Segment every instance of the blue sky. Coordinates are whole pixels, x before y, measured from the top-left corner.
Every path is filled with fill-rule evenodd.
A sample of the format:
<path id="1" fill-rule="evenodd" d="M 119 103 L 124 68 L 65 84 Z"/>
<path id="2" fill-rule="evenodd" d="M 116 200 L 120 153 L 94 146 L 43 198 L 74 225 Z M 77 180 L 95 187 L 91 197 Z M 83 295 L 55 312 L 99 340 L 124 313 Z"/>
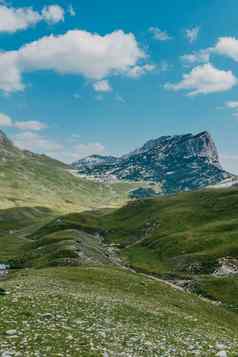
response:
<path id="1" fill-rule="evenodd" d="M 0 40 L 1 44 L 0 63 L 0 126 L 20 147 L 45 153 L 68 162 L 92 153 L 123 154 L 143 144 L 146 140 L 164 135 L 171 135 L 208 130 L 215 139 L 223 163 L 228 170 L 238 173 L 238 54 L 237 1 L 233 0 L 166 0 L 129 1 L 123 0 L 115 2 L 99 0 L 63 1 L 18 1 L 0 2 Z"/>

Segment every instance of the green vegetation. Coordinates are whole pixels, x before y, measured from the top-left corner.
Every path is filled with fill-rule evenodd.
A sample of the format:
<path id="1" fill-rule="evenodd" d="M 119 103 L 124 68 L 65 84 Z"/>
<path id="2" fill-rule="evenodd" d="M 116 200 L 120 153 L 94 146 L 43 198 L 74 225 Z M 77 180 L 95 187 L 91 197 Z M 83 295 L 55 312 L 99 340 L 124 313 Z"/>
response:
<path id="1" fill-rule="evenodd" d="M 128 199 L 128 192 L 133 189 L 140 187 L 148 187 L 149 183 L 131 182 L 99 183 L 87 180 L 73 175 L 68 165 L 43 155 L 38 155 L 26 151 L 22 151 L 16 148 L 6 137 L 0 147 L 0 208 L 3 209 L 14 207 L 27 207 L 42 206 L 57 210 L 63 213 L 67 212 L 78 211 L 107 207 L 119 207 L 126 203 Z M 156 185 L 156 189 L 159 190 L 159 185 Z M 0 133 L 0 136 L 4 134 Z"/>
<path id="2" fill-rule="evenodd" d="M 127 356 L 189 356 L 198 355 L 215 356 L 221 347 L 232 357 L 238 354 L 238 316 L 237 312 L 238 284 L 237 275 L 215 276 L 223 264 L 236 264 L 238 256 L 238 188 L 181 193 L 174 196 L 128 202 L 127 206 L 117 209 L 109 208 L 64 214 L 59 211 L 41 207 L 8 209 L 0 211 L 0 262 L 10 262 L 13 267 L 28 267 L 12 274 L 0 284 L 10 294 L 0 295 L 0 308 L 2 319 L 0 326 L 0 346 L 4 345 L 4 351 L 21 351 L 30 356 L 36 354 L 50 356 L 106 356 L 110 355 Z M 171 281 L 175 284 L 181 284 L 194 293 L 183 292 L 162 282 L 158 278 Z M 201 295 L 211 301 L 204 301 L 196 295 Z M 133 268 L 137 273 L 130 272 L 128 267 Z"/>
<path id="3" fill-rule="evenodd" d="M 15 357 L 19 352 L 25 356 L 33 356 L 37 355 L 73 357 L 136 356 L 144 357 L 151 356 L 165 356 L 178 357 L 199 355 L 204 356 L 215 356 L 219 350 L 226 350 L 230 357 L 238 355 L 238 316 L 220 307 L 201 300 L 193 294 L 188 294 L 172 288 L 163 283 L 135 274 L 113 268 L 71 268 L 67 267 L 38 270 L 27 270 L 12 274 L 9 279 L 0 284 L 9 294 L 0 297 L 1 320 L 0 325 L 0 349 L 2 353 L 7 351 Z"/>
<path id="4" fill-rule="evenodd" d="M 43 225 L 52 220 L 53 217 L 55 217 L 56 213 L 47 208 L 39 207 L 32 208 L 26 207 L 18 207 L 14 208 L 10 208 L 5 210 L 0 210 L 0 263 L 3 262 L 14 259 L 20 255 L 25 244 L 28 240 L 26 237 L 34 231 L 38 229 Z"/>
<path id="5" fill-rule="evenodd" d="M 27 206 L 31 207 L 37 205 L 52 208 L 62 212 L 77 211 L 81 211 L 87 209 L 103 208 L 108 206 L 117 207 L 126 202 L 128 198 L 128 192 L 131 188 L 138 187 L 138 184 L 132 183 L 122 183 L 108 184 L 98 183 L 79 178 L 72 175 L 67 166 L 45 157 L 37 156 L 37 158 L 29 155 L 21 156 L 14 158 L 14 162 L 8 161 L 1 162 L 0 167 L 1 171 L 0 180 L 0 194 L 1 208 L 9 208 L 15 206 Z"/>
<path id="6" fill-rule="evenodd" d="M 217 277 L 209 277 L 205 276 L 198 279 L 194 280 L 191 287 L 194 292 L 201 295 L 205 296 L 212 300 L 219 301 L 225 306 L 237 312 L 238 308 L 238 281 L 237 276 Z"/>
<path id="7" fill-rule="evenodd" d="M 31 239 L 37 239 L 43 235 L 65 229 L 77 229 L 91 233 L 99 233 L 103 235 L 105 242 L 109 244 L 113 243 L 119 245 L 123 255 L 133 267 L 149 272 L 160 273 L 165 270 L 169 273 L 197 274 L 206 273 L 212 273 L 217 267 L 218 259 L 224 257 L 238 257 L 238 221 L 237 217 L 238 207 L 238 189 L 227 189 L 225 190 L 210 190 L 187 193 L 181 193 L 174 196 L 130 202 L 126 207 L 112 211 L 100 211 L 68 214 L 60 218 L 60 224 L 54 221 L 43 227 L 32 235 Z"/>

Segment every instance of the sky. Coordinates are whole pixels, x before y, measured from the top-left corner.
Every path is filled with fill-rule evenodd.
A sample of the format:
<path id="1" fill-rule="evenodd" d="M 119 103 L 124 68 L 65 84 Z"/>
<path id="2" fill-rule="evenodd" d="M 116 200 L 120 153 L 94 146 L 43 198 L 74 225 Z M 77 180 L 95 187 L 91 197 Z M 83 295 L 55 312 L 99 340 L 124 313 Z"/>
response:
<path id="1" fill-rule="evenodd" d="M 71 162 L 91 154 L 103 154 L 122 155 L 140 146 L 147 140 L 161 136 L 209 131 L 216 142 L 222 163 L 227 170 L 238 174 L 238 53 L 237 0 L 149 0 L 145 1 L 123 0 L 113 2 L 108 0 L 57 0 L 53 1 L 41 0 L 0 1 L 0 128 L 21 148 L 49 155 L 66 162 Z"/>

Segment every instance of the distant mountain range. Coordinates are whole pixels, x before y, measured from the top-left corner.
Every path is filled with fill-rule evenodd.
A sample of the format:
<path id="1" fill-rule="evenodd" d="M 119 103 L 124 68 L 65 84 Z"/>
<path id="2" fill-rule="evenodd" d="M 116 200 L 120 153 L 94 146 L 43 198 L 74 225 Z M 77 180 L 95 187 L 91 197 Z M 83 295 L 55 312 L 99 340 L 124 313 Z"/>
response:
<path id="1" fill-rule="evenodd" d="M 79 174 L 105 181 L 120 180 L 160 182 L 163 192 L 170 193 L 181 191 L 188 191 L 213 185 L 218 184 L 226 180 L 232 179 L 234 176 L 223 169 L 220 163 L 216 146 L 210 134 L 206 131 L 195 135 L 190 134 L 170 136 L 163 136 L 159 138 L 148 141 L 140 148 L 126 155 L 119 157 L 95 155 L 90 156 L 73 163 L 72 167 L 77 170 Z"/>

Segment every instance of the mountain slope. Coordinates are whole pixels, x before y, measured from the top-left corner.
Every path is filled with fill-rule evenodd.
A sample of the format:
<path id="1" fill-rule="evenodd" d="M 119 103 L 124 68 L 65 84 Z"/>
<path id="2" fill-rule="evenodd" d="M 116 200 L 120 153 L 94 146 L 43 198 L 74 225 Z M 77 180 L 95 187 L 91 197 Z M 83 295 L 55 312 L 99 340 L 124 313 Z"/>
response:
<path id="1" fill-rule="evenodd" d="M 55 237 L 66 241 L 70 230 L 78 233 L 84 240 L 83 232 L 94 238 L 96 242 L 104 243 L 100 246 L 106 254 L 106 247 L 110 247 L 120 257 L 122 265 L 128 266 L 136 271 L 159 277 L 166 280 L 170 279 L 177 283 L 182 283 L 189 289 L 205 296 L 222 302 L 236 310 L 238 306 L 234 301 L 238 294 L 236 290 L 238 269 L 238 221 L 237 217 L 238 207 L 238 188 L 225 189 L 209 190 L 185 193 L 180 193 L 174 196 L 143 200 L 131 202 L 125 207 L 111 211 L 94 211 L 68 214 L 53 220 L 31 233 L 28 238 L 44 250 L 47 242 L 54 245 Z M 35 247 L 28 244 L 28 256 L 23 257 L 27 262 L 28 258 L 33 266 L 38 262 L 31 259 L 35 254 Z M 222 290 L 221 281 L 225 284 Z M 75 252 L 79 249 L 75 245 Z M 23 254 L 20 249 L 18 255 Z M 79 259 L 77 264 L 81 264 Z"/>
<path id="2" fill-rule="evenodd" d="M 29 356 L 73 356 L 78 357 L 121 356 L 155 357 L 168 356 L 172 357 L 195 356 L 237 356 L 238 350 L 238 318 L 236 314 L 201 299 L 194 295 L 177 290 L 166 284 L 141 275 L 109 267 L 82 267 L 73 268 L 66 267 L 46 269 L 30 269 L 13 274 L 10 279 L 1 282 L 1 286 L 9 293 L 0 297 L 1 318 L 0 325 L 0 350 L 2 356 L 16 356 L 20 355 Z"/>
<path id="3" fill-rule="evenodd" d="M 102 207 L 113 207 L 124 204 L 128 199 L 128 191 L 139 186 L 133 183 L 125 183 L 105 184 L 97 183 L 73 176 L 70 172 L 70 166 L 43 155 L 34 154 L 28 151 L 23 151 L 15 147 L 3 132 L 0 131 L 0 208 L 7 208 L 17 206 L 42 206 L 64 211 L 77 211 Z"/>
<path id="4" fill-rule="evenodd" d="M 115 158 L 111 157 L 107 159 L 104 157 L 95 159 L 91 157 L 73 163 L 73 167 L 78 169 L 80 174 L 102 178 L 125 180 L 132 180 L 160 182 L 164 192 L 169 193 L 180 191 L 186 191 L 204 187 L 221 182 L 225 179 L 232 177 L 232 175 L 223 170 L 220 164 L 216 146 L 209 133 L 203 132 L 196 135 L 189 134 L 185 135 L 166 136 L 153 140 L 148 141 L 143 147 L 119 158 Z"/>

